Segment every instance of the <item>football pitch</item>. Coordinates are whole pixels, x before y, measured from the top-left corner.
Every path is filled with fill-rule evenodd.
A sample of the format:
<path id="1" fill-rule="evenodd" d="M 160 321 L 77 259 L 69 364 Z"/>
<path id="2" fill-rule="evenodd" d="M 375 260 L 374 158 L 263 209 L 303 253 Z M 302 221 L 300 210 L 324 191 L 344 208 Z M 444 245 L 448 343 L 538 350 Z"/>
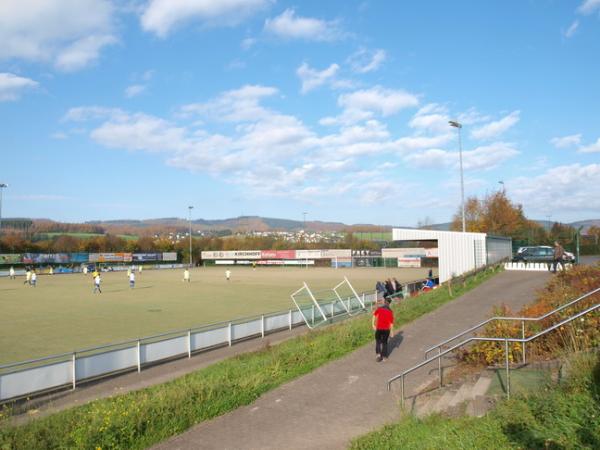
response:
<path id="1" fill-rule="evenodd" d="M 147 270 L 137 275 L 135 289 L 129 288 L 126 272 L 102 273 L 102 294 L 94 294 L 91 274 L 40 275 L 36 288 L 23 284 L 24 277 L 0 279 L 0 364 L 14 362 L 101 345 L 248 316 L 294 308 L 290 295 L 306 281 L 312 290 L 320 292 L 321 298 L 331 295 L 322 291 L 332 288 L 347 276 L 357 292 L 374 291 L 375 281 L 393 277 L 402 282 L 425 278 L 428 269 L 402 268 L 357 268 L 353 269 L 311 268 L 266 268 L 232 267 L 230 282 L 225 279 L 225 267 L 192 269 L 190 283 L 183 283 L 183 270 Z"/>

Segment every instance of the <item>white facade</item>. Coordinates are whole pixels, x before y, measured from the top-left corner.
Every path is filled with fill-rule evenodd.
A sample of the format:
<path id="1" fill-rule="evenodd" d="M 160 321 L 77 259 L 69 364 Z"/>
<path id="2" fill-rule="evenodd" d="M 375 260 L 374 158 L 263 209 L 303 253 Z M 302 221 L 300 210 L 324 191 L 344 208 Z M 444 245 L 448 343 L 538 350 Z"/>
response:
<path id="1" fill-rule="evenodd" d="M 486 265 L 487 260 L 486 245 L 486 233 L 467 233 L 447 231 L 412 229 L 399 229 L 395 228 L 393 231 L 393 241 L 413 241 L 438 240 L 439 275 L 440 282 L 444 282 L 454 277 Z M 511 239 L 504 240 L 509 249 L 511 245 Z"/>

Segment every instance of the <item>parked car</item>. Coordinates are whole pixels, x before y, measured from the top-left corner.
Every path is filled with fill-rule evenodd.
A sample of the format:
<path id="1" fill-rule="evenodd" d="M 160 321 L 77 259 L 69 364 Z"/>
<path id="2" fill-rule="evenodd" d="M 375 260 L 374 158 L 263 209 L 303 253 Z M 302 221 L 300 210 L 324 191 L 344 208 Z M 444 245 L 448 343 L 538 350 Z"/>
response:
<path id="1" fill-rule="evenodd" d="M 542 262 L 551 263 L 554 259 L 554 248 L 550 246 L 532 246 L 530 247 L 520 247 L 512 260 L 516 262 Z M 575 256 L 570 252 L 565 251 L 563 257 L 563 262 L 574 263 L 575 261 Z"/>

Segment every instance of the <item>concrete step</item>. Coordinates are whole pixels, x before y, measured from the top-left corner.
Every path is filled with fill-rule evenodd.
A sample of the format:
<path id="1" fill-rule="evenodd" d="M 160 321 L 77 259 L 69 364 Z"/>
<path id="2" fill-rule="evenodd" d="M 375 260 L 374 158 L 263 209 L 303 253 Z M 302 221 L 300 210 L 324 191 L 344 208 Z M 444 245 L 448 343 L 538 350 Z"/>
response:
<path id="1" fill-rule="evenodd" d="M 465 382 L 460 387 L 448 404 L 448 408 L 452 408 L 463 403 L 472 399 L 471 393 L 473 386 L 471 383 Z"/>
<path id="2" fill-rule="evenodd" d="M 440 393 L 440 391 L 429 393 L 429 394 L 415 405 L 415 415 L 420 418 L 425 417 L 435 412 L 435 407 L 438 402 L 443 394 Z"/>
<path id="3" fill-rule="evenodd" d="M 492 382 L 492 378 L 485 376 L 480 376 L 474 386 L 472 390 L 472 398 L 479 396 L 484 396 L 489 388 Z"/>
<path id="4" fill-rule="evenodd" d="M 465 412 L 468 416 L 477 417 L 481 417 L 485 415 L 493 406 L 493 404 L 488 397 L 482 395 L 478 395 L 472 400 L 468 403 Z"/>
<path id="5" fill-rule="evenodd" d="M 431 409 L 431 412 L 441 412 L 445 410 L 448 406 L 449 402 L 451 401 L 454 396 L 456 391 L 451 390 L 447 390 L 435 404 Z"/>

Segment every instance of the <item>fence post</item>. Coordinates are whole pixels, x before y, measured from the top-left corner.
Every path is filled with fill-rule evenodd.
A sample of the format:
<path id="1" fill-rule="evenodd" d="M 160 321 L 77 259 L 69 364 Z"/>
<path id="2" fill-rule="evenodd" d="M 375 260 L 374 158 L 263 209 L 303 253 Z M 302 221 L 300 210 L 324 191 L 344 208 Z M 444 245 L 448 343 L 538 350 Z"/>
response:
<path id="1" fill-rule="evenodd" d="M 523 338 L 522 347 L 522 352 L 523 364 L 527 363 L 526 362 L 526 351 L 525 332 L 525 321 L 522 321 L 522 340 Z"/>
<path id="2" fill-rule="evenodd" d="M 76 386 L 76 352 L 73 352 L 72 357 L 72 389 L 75 390 Z"/>
<path id="3" fill-rule="evenodd" d="M 314 326 L 315 318 L 315 307 L 313 303 L 311 310 L 311 322 Z"/>
<path id="4" fill-rule="evenodd" d="M 264 338 L 265 336 L 265 317 L 263 314 L 261 317 L 261 337 Z"/>
<path id="5" fill-rule="evenodd" d="M 138 373 L 141 372 L 141 347 L 139 338 L 137 341 L 137 369 Z"/>
<path id="6" fill-rule="evenodd" d="M 289 330 L 292 330 L 292 310 L 290 309 L 288 313 L 289 323 Z"/>
<path id="7" fill-rule="evenodd" d="M 442 369 L 441 358 L 441 347 L 438 347 L 438 364 L 439 382 L 439 386 L 440 388 L 443 387 Z"/>
<path id="8" fill-rule="evenodd" d="M 230 321 L 228 324 L 228 345 L 231 346 L 232 344 L 232 325 Z"/>
<path id="9" fill-rule="evenodd" d="M 191 342 L 191 330 L 192 329 L 188 330 L 188 358 L 191 358 L 192 343 Z"/>
<path id="10" fill-rule="evenodd" d="M 505 354 L 506 376 L 506 390 L 507 398 L 510 399 L 510 383 L 509 362 L 509 346 L 508 339 L 505 339 Z"/>
<path id="11" fill-rule="evenodd" d="M 401 406 L 404 407 L 405 393 L 405 385 L 404 376 L 402 376 L 401 379 Z"/>

